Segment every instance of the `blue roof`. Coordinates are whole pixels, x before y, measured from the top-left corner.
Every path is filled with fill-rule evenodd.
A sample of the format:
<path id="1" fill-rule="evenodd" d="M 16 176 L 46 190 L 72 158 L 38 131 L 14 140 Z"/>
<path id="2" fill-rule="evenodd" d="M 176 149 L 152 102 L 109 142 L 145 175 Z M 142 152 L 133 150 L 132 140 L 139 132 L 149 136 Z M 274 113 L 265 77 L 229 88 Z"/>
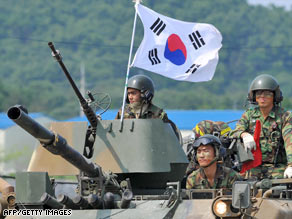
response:
<path id="1" fill-rule="evenodd" d="M 15 124 L 12 120 L 11 121 L 8 117 L 6 113 L 0 113 L 0 129 L 6 129 L 10 127 L 15 125 Z M 34 119 L 42 117 L 43 117 L 45 116 L 41 113 L 29 113 L 30 117 Z"/>
<path id="2" fill-rule="evenodd" d="M 184 130 L 190 130 L 195 127 L 195 125 L 199 122 L 203 120 L 208 120 L 217 121 L 230 122 L 229 125 L 233 130 L 236 126 L 236 122 L 232 122 L 235 120 L 236 121 L 240 119 L 244 111 L 242 110 L 166 110 L 169 119 L 170 119 L 176 124 L 179 129 Z"/>
<path id="3" fill-rule="evenodd" d="M 165 110 L 167 114 L 169 119 L 170 119 L 177 125 L 179 129 L 184 130 L 190 130 L 195 127 L 195 125 L 199 122 L 203 120 L 221 121 L 228 122 L 240 119 L 240 118 L 244 111 L 242 110 Z M 109 110 L 107 111 L 103 114 L 101 116 L 103 120 L 110 120 L 114 119 L 118 111 L 117 109 L 115 110 Z M 65 121 L 87 121 L 86 116 L 81 116 L 83 117 L 74 117 L 67 120 Z M 229 124 L 229 125 L 232 129 L 235 128 L 236 123 L 234 122 Z"/>
<path id="4" fill-rule="evenodd" d="M 167 114 L 169 119 L 170 119 L 177 125 L 179 129 L 184 130 L 190 130 L 195 127 L 196 124 L 201 121 L 204 120 L 221 121 L 228 122 L 240 119 L 244 111 L 245 110 L 165 110 Z M 7 118 L 6 113 L 0 113 L 0 129 L 5 129 L 9 127 L 14 125 L 14 122 Z M 118 112 L 118 108 L 114 110 L 109 110 L 104 113 L 101 116 L 103 120 L 113 120 Z M 87 117 L 83 116 L 82 117 L 78 116 L 63 121 L 87 121 Z M 29 115 L 33 118 L 43 117 L 44 115 L 41 113 L 30 113 Z M 235 128 L 236 122 L 233 122 L 228 125 L 233 129 Z"/>

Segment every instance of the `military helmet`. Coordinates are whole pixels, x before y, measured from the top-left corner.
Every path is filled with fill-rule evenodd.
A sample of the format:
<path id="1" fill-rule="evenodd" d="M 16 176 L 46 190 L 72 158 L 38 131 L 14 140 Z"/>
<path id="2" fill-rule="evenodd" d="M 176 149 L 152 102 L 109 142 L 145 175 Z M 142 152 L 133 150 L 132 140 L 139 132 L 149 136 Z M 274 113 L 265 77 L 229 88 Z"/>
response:
<path id="1" fill-rule="evenodd" d="M 128 88 L 133 88 L 139 90 L 141 93 L 142 100 L 146 101 L 146 103 L 152 102 L 151 101 L 154 95 L 154 84 L 152 80 L 152 79 L 147 76 L 143 75 L 136 75 L 132 77 L 131 77 L 128 82 Z M 127 96 L 126 102 L 129 103 L 128 97 Z"/>
<path id="2" fill-rule="evenodd" d="M 215 122 L 210 120 L 203 120 L 196 124 L 195 128 L 193 128 L 193 132 L 195 133 L 195 137 L 197 138 L 206 134 L 210 134 L 214 135 L 218 137 L 224 136 L 228 136 L 228 135 L 231 130 L 227 123 L 220 121 Z"/>
<path id="3" fill-rule="evenodd" d="M 219 138 L 213 135 L 209 134 L 204 134 L 206 135 L 201 136 L 197 139 L 194 141 L 193 146 L 195 153 L 195 158 L 196 156 L 196 152 L 199 147 L 203 145 L 212 145 L 215 151 L 215 157 L 219 160 L 223 159 L 226 155 L 226 149 L 223 147 L 221 142 Z"/>
<path id="4" fill-rule="evenodd" d="M 218 138 L 219 136 L 222 137 L 220 136 L 228 137 L 230 132 L 232 131 L 229 125 L 225 122 L 221 121 L 216 121 L 218 122 L 214 122 L 214 127 L 213 136 L 215 131 L 216 132 L 218 133 Z"/>
<path id="5" fill-rule="evenodd" d="M 199 138 L 199 137 L 204 135 L 207 134 L 212 134 L 213 132 L 213 126 L 214 122 L 210 120 L 203 120 L 196 124 L 196 125 L 193 129 L 194 134 L 195 132 L 195 138 Z"/>
<path id="6" fill-rule="evenodd" d="M 248 100 L 252 103 L 256 103 L 255 91 L 260 90 L 268 90 L 273 91 L 274 95 L 274 102 L 276 103 L 280 103 L 283 99 L 282 93 L 280 89 L 279 85 L 277 81 L 273 76 L 267 74 L 264 74 L 257 76 L 252 82 L 249 89 Z"/>

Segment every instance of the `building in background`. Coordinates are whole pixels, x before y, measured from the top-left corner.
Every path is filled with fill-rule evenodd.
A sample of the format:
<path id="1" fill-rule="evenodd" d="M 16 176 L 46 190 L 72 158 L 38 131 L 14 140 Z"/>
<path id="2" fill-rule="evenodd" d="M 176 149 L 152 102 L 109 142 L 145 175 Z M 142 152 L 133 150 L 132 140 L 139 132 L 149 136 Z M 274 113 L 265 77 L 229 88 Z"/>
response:
<path id="1" fill-rule="evenodd" d="M 26 171 L 33 151 L 38 143 L 36 139 L 19 127 L 12 121 L 7 117 L 6 113 L 0 113 L 0 175 L 2 175 L 16 172 L 17 171 Z M 29 115 L 34 119 L 41 124 L 45 126 L 54 120 L 40 113 L 30 113 Z"/>

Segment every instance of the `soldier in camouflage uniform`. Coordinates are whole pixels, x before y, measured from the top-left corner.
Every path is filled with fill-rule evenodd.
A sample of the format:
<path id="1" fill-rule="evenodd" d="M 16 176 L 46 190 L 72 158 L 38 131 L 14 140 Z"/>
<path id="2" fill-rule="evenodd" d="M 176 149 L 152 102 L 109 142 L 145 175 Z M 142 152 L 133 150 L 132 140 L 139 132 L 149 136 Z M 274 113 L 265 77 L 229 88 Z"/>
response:
<path id="1" fill-rule="evenodd" d="M 131 119 L 136 118 L 140 119 L 155 118 L 160 118 L 167 123 L 169 121 L 166 113 L 161 109 L 153 104 L 152 103 L 152 99 L 154 95 L 154 88 L 153 81 L 148 77 L 144 75 L 135 75 L 129 79 L 127 90 L 127 97 L 126 102 L 129 103 L 125 106 L 124 115 L 124 119 Z M 117 114 L 116 119 L 120 119 L 121 117 L 122 110 L 121 108 Z"/>
<path id="2" fill-rule="evenodd" d="M 203 135 L 208 134 L 214 135 L 220 138 L 220 139 L 223 138 L 228 137 L 229 134 L 231 130 L 227 123 L 220 121 L 216 121 L 216 122 L 209 120 L 203 120 L 196 124 L 196 126 L 192 129 L 193 133 L 193 137 L 192 140 L 194 141 L 189 140 L 187 146 L 188 150 L 186 151 L 189 151 L 193 144 L 195 139 L 196 139 Z M 186 175 L 188 175 L 195 170 L 199 168 L 199 166 L 197 162 L 192 158 L 194 158 L 193 154 L 189 153 L 189 157 L 188 158 L 190 161 L 188 166 L 186 170 Z"/>
<path id="3" fill-rule="evenodd" d="M 262 153 L 262 163 L 261 165 L 250 170 L 250 172 L 246 174 L 246 177 L 267 178 L 281 178 L 285 177 L 292 178 L 292 140 L 291 136 L 292 126 L 292 122 L 291 113 L 283 109 L 279 105 L 283 98 L 279 85 L 275 78 L 269 75 L 264 74 L 255 78 L 251 84 L 249 91 L 248 99 L 251 103 L 259 105 L 252 109 L 248 109 L 242 116 L 236 126 L 236 129 L 230 134 L 234 137 L 243 139 L 243 144 L 246 150 L 251 149 L 255 149 L 255 143 L 252 135 L 254 134 L 256 121 L 259 120 L 261 124 L 260 145 Z"/>
<path id="4" fill-rule="evenodd" d="M 187 189 L 213 189 L 228 188 L 232 188 L 232 184 L 236 181 L 242 180 L 239 174 L 233 170 L 218 163 L 217 161 L 223 159 L 225 151 L 218 137 L 209 134 L 205 134 L 197 139 L 194 143 L 195 157 L 199 164 L 200 168 L 196 170 L 189 175 L 187 179 L 186 186 Z"/>

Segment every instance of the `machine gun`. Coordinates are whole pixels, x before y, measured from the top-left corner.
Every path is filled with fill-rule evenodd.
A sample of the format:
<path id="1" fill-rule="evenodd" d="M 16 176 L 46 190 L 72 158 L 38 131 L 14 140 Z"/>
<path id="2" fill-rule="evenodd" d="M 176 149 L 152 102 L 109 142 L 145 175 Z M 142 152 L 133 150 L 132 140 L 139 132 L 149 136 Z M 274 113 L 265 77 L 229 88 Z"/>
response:
<path id="1" fill-rule="evenodd" d="M 78 186 L 78 195 L 72 200 L 68 197 L 64 195 L 59 196 L 57 201 L 54 197 L 54 194 L 51 189 L 45 189 L 40 199 L 42 204 L 54 208 L 61 208 L 65 207 L 73 209 L 102 208 L 113 208 L 116 206 L 123 208 L 129 207 L 132 196 L 132 192 L 126 188 L 122 189 L 121 187 L 115 179 L 115 175 L 104 173 L 99 165 L 95 164 L 87 159 L 77 151 L 67 144 L 66 140 L 61 136 L 48 130 L 35 121 L 25 112 L 24 112 L 20 106 L 14 106 L 9 109 L 7 114 L 9 118 L 39 141 L 43 147 L 55 155 L 59 155 L 74 166 L 78 168 L 80 171 Z M 27 183 L 32 182 L 36 177 L 31 174 L 20 177 L 27 177 L 21 181 Z M 21 206 L 30 207 L 22 203 L 25 201 L 21 201 Z M 120 200 L 119 205 L 115 202 Z M 48 187 L 52 183 L 47 183 Z M 16 200 L 22 200 L 21 197 Z M 118 195 L 118 199 L 115 195 L 114 194 Z M 19 185 L 25 187 L 23 184 Z"/>
<path id="2" fill-rule="evenodd" d="M 84 113 L 88 120 L 90 124 L 88 127 L 86 134 L 84 149 L 83 154 L 86 158 L 91 158 L 93 155 L 94 150 L 93 146 L 95 141 L 96 135 L 96 129 L 98 121 L 98 118 L 96 114 L 93 110 L 91 106 L 91 105 L 95 105 L 96 109 L 97 107 L 103 109 L 103 112 L 107 110 L 109 108 L 111 101 L 110 97 L 108 94 L 104 94 L 104 95 L 99 102 L 90 91 L 87 91 L 88 99 L 84 98 L 74 82 L 71 76 L 62 60 L 61 54 L 60 54 L 59 50 L 56 50 L 52 42 L 49 42 L 48 45 L 52 51 L 52 55 L 60 65 L 62 69 L 70 83 L 73 89 L 79 100 L 79 101 Z"/>
<path id="3" fill-rule="evenodd" d="M 227 166 L 239 172 L 240 171 L 241 171 L 242 164 L 245 162 L 254 160 L 251 150 L 245 151 L 243 144 L 240 139 L 236 138 L 226 138 L 222 139 L 220 138 L 221 141 L 223 145 L 226 149 L 226 158 L 225 162 L 226 166 Z"/>

